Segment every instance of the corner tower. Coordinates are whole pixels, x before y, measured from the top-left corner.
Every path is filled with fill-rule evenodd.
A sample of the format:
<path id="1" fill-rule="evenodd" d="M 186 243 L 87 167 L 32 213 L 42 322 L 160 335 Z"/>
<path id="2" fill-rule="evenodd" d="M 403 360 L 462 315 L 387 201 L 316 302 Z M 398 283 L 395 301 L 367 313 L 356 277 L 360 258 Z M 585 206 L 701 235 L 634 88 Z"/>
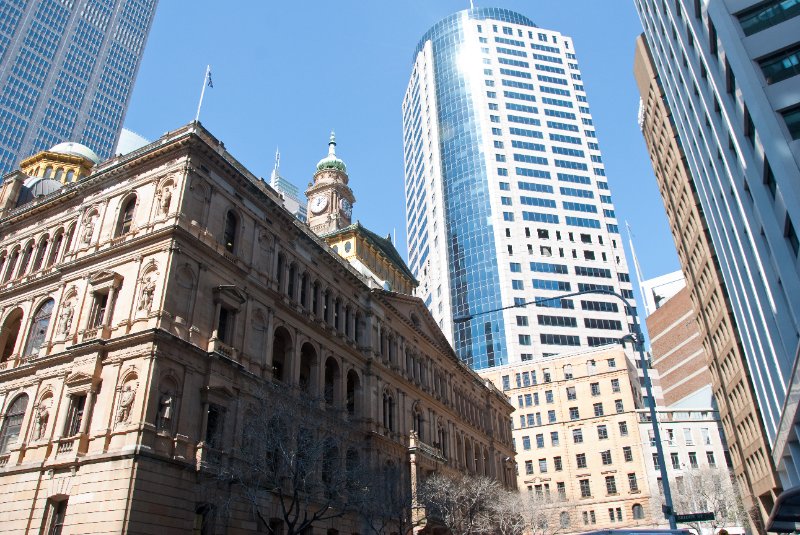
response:
<path id="1" fill-rule="evenodd" d="M 308 222 L 312 231 L 319 235 L 337 231 L 351 224 L 352 207 L 355 202 L 355 198 L 352 191 L 348 185 L 349 180 L 344 162 L 336 156 L 335 151 L 336 144 L 335 133 L 331 132 L 328 155 L 318 162 L 316 171 L 312 182 L 306 191 L 308 202 Z"/>

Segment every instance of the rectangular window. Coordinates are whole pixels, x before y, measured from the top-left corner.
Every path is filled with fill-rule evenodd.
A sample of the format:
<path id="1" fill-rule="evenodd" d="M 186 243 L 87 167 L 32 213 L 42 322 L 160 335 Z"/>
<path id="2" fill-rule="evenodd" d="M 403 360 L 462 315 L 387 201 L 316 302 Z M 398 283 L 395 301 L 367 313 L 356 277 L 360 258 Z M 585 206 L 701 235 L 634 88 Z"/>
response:
<path id="1" fill-rule="evenodd" d="M 800 73 L 800 44 L 794 45 L 777 53 L 766 57 L 759 60 L 759 64 L 766 80 L 767 84 L 772 84 L 792 77 Z"/>
<path id="2" fill-rule="evenodd" d="M 540 473 L 547 473 L 547 460 L 545 459 L 539 459 L 539 467 Z"/>
<path id="3" fill-rule="evenodd" d="M 550 433 L 551 441 L 551 445 L 554 446 L 558 446 L 560 441 L 559 440 L 559 433 L 556 431 L 554 431 Z"/>
<path id="4" fill-rule="evenodd" d="M 545 393 L 545 399 L 546 403 L 553 403 L 554 401 L 553 391 L 551 390 L 546 390 Z M 548 382 L 550 381 L 546 381 L 544 382 Z"/>
<path id="5" fill-rule="evenodd" d="M 593 405 L 594 415 L 597 417 L 602 416 L 604 415 L 604 411 L 602 402 L 598 402 L 600 403 L 594 403 Z"/>
<path id="6" fill-rule="evenodd" d="M 619 431 L 621 436 L 626 436 L 628 435 L 628 431 L 627 422 L 621 421 L 623 422 L 619 422 Z"/>
<path id="7" fill-rule="evenodd" d="M 605 476 L 607 495 L 613 495 L 617 494 L 617 489 L 616 485 L 615 476 Z"/>
<path id="8" fill-rule="evenodd" d="M 593 396 L 599 396 L 600 394 L 600 388 L 599 383 L 595 382 L 590 384 L 591 394 Z"/>
<path id="9" fill-rule="evenodd" d="M 627 446 L 623 447 L 623 457 L 625 462 L 632 462 L 633 460 L 632 448 L 630 446 Z"/>
<path id="10" fill-rule="evenodd" d="M 65 521 L 67 509 L 68 500 L 64 499 L 56 501 L 50 498 L 49 503 L 48 512 L 49 518 L 47 522 L 47 535 L 61 535 Z"/>
<path id="11" fill-rule="evenodd" d="M 502 388 L 504 391 L 510 389 L 510 379 L 508 375 L 506 375 L 501 377 Z"/>
<path id="12" fill-rule="evenodd" d="M 603 465 L 608 465 L 612 464 L 612 459 L 611 452 L 610 450 L 606 450 L 601 452 L 601 460 Z"/>
<path id="13" fill-rule="evenodd" d="M 684 428 L 683 431 L 684 441 L 685 445 L 690 446 L 694 445 L 694 443 L 691 429 L 689 428 Z"/>
<path id="14" fill-rule="evenodd" d="M 578 407 L 571 407 L 570 406 L 569 411 L 570 420 L 576 420 L 580 419 L 579 411 Z"/>
<path id="15" fill-rule="evenodd" d="M 536 442 L 537 448 L 541 448 L 540 449 L 545 447 L 544 436 L 543 434 L 537 434 L 536 437 Z"/>
<path id="16" fill-rule="evenodd" d="M 736 15 L 746 36 L 749 36 L 800 15 L 800 2 L 793 0 L 769 0 L 767 1 L 758 3 L 754 6 Z"/>
<path id="17" fill-rule="evenodd" d="M 621 413 L 625 411 L 624 410 L 623 403 L 621 399 L 617 399 L 616 401 L 615 399 L 615 409 L 617 413 Z"/>
<path id="18" fill-rule="evenodd" d="M 224 407 L 209 402 L 207 416 L 205 442 L 210 448 L 219 448 L 223 437 L 224 425 Z"/>
<path id="19" fill-rule="evenodd" d="M 714 452 L 708 451 L 710 452 L 706 452 L 707 461 L 709 466 L 713 468 L 716 467 L 716 462 Z"/>
<path id="20" fill-rule="evenodd" d="M 660 465 L 657 453 L 653 453 L 652 456 L 654 467 L 655 470 L 659 470 L 660 469 Z"/>
<path id="21" fill-rule="evenodd" d="M 638 484 L 637 477 L 635 473 L 628 473 L 628 478 L 629 488 L 631 492 L 638 492 L 639 490 Z"/>
<path id="22" fill-rule="evenodd" d="M 577 396 L 576 395 L 576 388 L 574 387 L 568 387 L 566 388 L 567 398 L 569 400 L 575 400 Z"/>
<path id="23" fill-rule="evenodd" d="M 696 452 L 689 452 L 688 454 L 690 467 L 693 468 L 698 468 L 698 462 Z"/>
<path id="24" fill-rule="evenodd" d="M 522 439 L 523 450 L 527 451 L 531 449 L 531 444 L 530 437 L 528 436 L 523 436 Z"/>
<path id="25" fill-rule="evenodd" d="M 103 325 L 105 319 L 108 302 L 108 293 L 95 293 L 93 301 L 91 319 L 90 324 L 90 328 L 96 329 Z"/>
<path id="26" fill-rule="evenodd" d="M 579 479 L 579 484 L 581 495 L 581 497 L 591 497 L 591 492 L 590 483 L 589 479 Z"/>
<path id="27" fill-rule="evenodd" d="M 80 432 L 85 410 L 86 394 L 81 394 L 79 395 L 70 395 L 70 401 L 65 429 L 64 433 L 66 437 L 71 437 L 76 435 Z"/>
<path id="28" fill-rule="evenodd" d="M 613 379 L 611 380 L 612 392 L 616 393 L 620 391 L 620 386 L 619 379 Z"/>
<path id="29" fill-rule="evenodd" d="M 577 468 L 585 468 L 587 467 L 586 456 L 584 453 L 578 453 L 580 454 L 576 454 L 576 464 Z"/>
<path id="30" fill-rule="evenodd" d="M 674 469 L 678 469 L 680 468 L 680 464 L 679 455 L 677 452 L 672 452 L 670 455 L 671 462 L 673 470 Z"/>
<path id="31" fill-rule="evenodd" d="M 597 428 L 598 435 L 598 439 L 603 440 L 608 438 L 608 434 L 607 427 L 606 425 L 599 425 Z"/>
<path id="32" fill-rule="evenodd" d="M 573 442 L 576 444 L 583 443 L 583 439 L 582 430 L 581 428 L 576 428 L 578 429 L 573 429 L 572 433 L 573 437 Z"/>
<path id="33" fill-rule="evenodd" d="M 795 140 L 800 139 L 800 106 L 796 106 L 780 112 L 783 117 L 791 138 Z"/>
<path id="34" fill-rule="evenodd" d="M 525 460 L 525 471 L 526 475 L 530 475 L 534 473 L 533 469 L 533 465 L 531 460 L 527 460 L 526 462 Z"/>
<path id="35" fill-rule="evenodd" d="M 554 464 L 554 470 L 557 471 L 562 471 L 563 469 L 562 460 L 561 456 L 557 456 L 553 458 Z"/>

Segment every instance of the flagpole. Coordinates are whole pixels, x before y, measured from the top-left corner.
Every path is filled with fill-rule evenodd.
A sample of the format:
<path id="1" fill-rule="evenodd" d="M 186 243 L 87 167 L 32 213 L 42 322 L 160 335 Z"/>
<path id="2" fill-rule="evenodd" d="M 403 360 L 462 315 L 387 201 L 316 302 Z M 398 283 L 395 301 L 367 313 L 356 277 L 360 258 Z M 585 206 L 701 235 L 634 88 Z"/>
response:
<path id="1" fill-rule="evenodd" d="M 203 80 L 202 88 L 195 119 L 195 123 L 199 121 L 200 112 L 204 96 L 205 89 L 207 85 L 208 80 L 210 71 L 210 65 L 207 65 L 207 68 Z"/>

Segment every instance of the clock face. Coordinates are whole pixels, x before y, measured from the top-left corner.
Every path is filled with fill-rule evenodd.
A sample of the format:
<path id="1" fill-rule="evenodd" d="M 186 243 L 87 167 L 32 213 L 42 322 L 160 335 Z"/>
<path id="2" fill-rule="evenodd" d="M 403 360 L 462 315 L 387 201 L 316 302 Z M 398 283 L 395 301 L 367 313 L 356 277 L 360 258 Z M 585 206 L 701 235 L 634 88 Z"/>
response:
<path id="1" fill-rule="evenodd" d="M 324 210 L 327 206 L 328 202 L 328 198 L 323 195 L 318 195 L 311 200 L 311 204 L 310 208 L 313 213 L 318 213 Z"/>
<path id="2" fill-rule="evenodd" d="M 348 217 L 350 217 L 352 212 L 352 204 L 346 199 L 341 199 L 340 204 L 340 208 L 343 213 Z"/>

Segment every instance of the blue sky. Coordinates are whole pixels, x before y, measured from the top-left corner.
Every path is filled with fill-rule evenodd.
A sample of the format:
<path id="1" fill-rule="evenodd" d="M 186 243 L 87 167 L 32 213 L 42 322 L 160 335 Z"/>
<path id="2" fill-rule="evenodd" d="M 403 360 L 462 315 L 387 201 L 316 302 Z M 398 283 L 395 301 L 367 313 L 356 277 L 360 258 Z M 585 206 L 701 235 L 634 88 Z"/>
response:
<path id="1" fill-rule="evenodd" d="M 316 162 L 326 154 L 329 130 L 336 129 L 339 156 L 345 160 L 356 199 L 353 217 L 381 235 L 396 231 L 399 251 L 406 257 L 402 146 L 401 103 L 410 72 L 412 54 L 421 35 L 439 19 L 469 6 L 469 1 L 427 0 L 248 1 L 160 0 L 124 126 L 151 140 L 194 119 L 206 64 L 212 65 L 214 87 L 207 91 L 201 115 L 202 124 L 225 143 L 226 148 L 256 175 L 268 177 L 273 165 L 276 146 L 281 148 L 281 174 L 304 190 L 314 173 Z M 631 0 L 554 0 L 526 1 L 498 0 L 493 3 L 475 2 L 480 6 L 506 7 L 528 16 L 541 27 L 557 30 L 573 37 L 619 219 L 633 226 L 636 249 L 645 277 L 654 277 L 680 268 L 647 152 L 637 124 L 638 94 L 632 73 L 634 40 L 642 30 Z"/>

